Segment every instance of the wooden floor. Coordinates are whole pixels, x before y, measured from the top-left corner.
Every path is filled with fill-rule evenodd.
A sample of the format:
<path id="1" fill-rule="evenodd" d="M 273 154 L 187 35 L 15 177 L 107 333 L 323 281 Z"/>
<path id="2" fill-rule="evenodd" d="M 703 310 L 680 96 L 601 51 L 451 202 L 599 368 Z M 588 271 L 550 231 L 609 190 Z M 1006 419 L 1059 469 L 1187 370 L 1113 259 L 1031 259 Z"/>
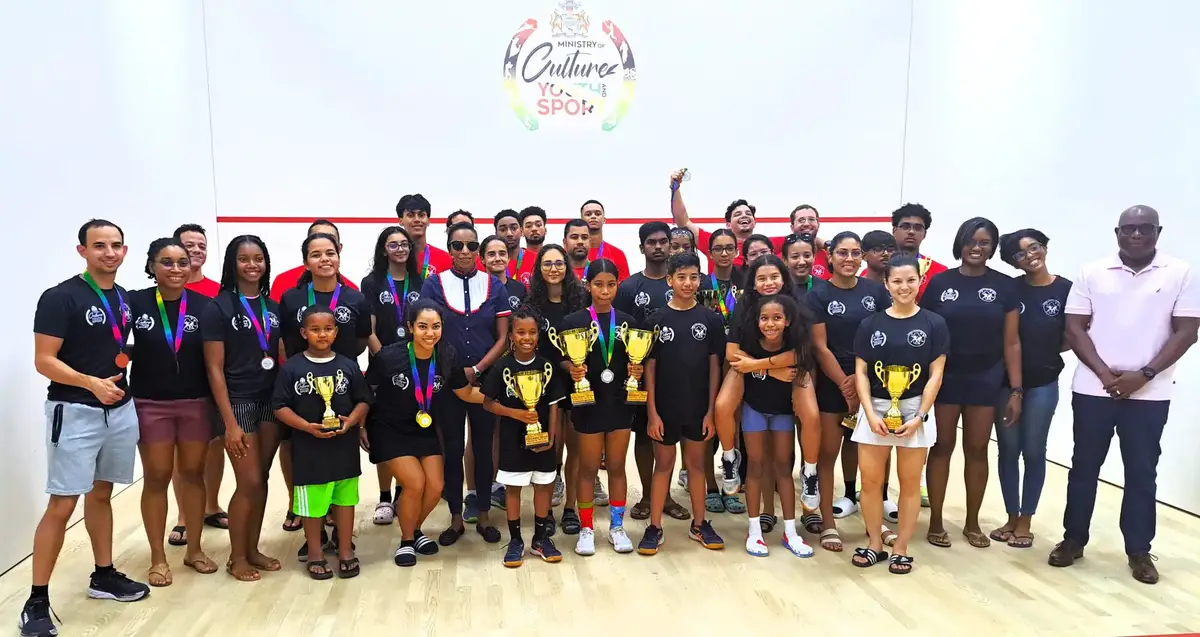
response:
<path id="1" fill-rule="evenodd" d="M 86 584 L 93 560 L 82 523 L 70 529 L 52 585 L 52 599 L 66 635 L 372 635 L 512 635 L 533 630 L 543 634 L 582 630 L 594 634 L 671 631 L 675 635 L 813 634 L 960 635 L 1065 635 L 1090 637 L 1200 632 L 1200 563 L 1190 541 L 1200 533 L 1200 519 L 1160 506 L 1155 550 L 1163 579 L 1158 586 L 1141 585 L 1129 577 L 1117 523 L 1121 490 L 1101 484 L 1088 557 L 1070 570 L 1046 566 L 1046 555 L 1059 536 L 1067 471 L 1050 466 L 1034 549 L 971 548 L 959 534 L 963 499 L 961 480 L 952 480 L 948 523 L 955 546 L 944 550 L 914 541 L 915 572 L 905 577 L 891 576 L 882 565 L 864 571 L 849 565 L 849 554 L 864 535 L 858 518 L 842 520 L 847 552 L 838 555 L 818 550 L 814 559 L 797 559 L 780 547 L 778 531 L 769 540 L 773 552 L 767 559 L 749 557 L 743 550 L 745 517 L 718 513 L 714 522 L 729 548 L 713 553 L 686 539 L 685 522 L 666 522 L 667 542 L 658 556 L 617 555 L 608 544 L 606 509 L 597 509 L 597 555 L 584 559 L 573 554 L 574 538 L 555 537 L 566 558 L 559 565 L 530 560 L 516 571 L 502 567 L 503 544 L 487 545 L 472 531 L 453 547 L 404 570 L 391 563 L 399 529 L 371 525 L 375 487 L 374 470 L 365 464 L 356 534 L 364 574 L 354 580 L 311 581 L 293 557 L 303 539 L 279 528 L 285 505 L 282 488 L 273 489 L 264 535 L 266 551 L 284 561 L 284 570 L 255 583 L 237 583 L 223 572 L 203 577 L 182 566 L 183 549 L 168 547 L 176 583 L 139 603 L 123 604 L 86 599 Z M 117 568 L 145 582 L 148 554 L 139 512 L 139 484 L 114 499 Z M 15 621 L 28 592 L 31 562 L 27 560 L 0 578 L 0 621 Z M 985 507 L 986 531 L 1003 521 L 999 490 L 993 475 Z M 223 565 L 229 547 L 224 531 L 205 534 L 207 553 Z M 425 527 L 435 536 L 449 520 L 443 506 Z M 628 528 L 636 544 L 645 523 L 630 520 Z M 526 504 L 526 533 L 533 526 Z M 223 487 L 226 497 L 232 486 L 232 474 Z M 686 495 L 676 488 L 675 498 L 686 503 Z"/>

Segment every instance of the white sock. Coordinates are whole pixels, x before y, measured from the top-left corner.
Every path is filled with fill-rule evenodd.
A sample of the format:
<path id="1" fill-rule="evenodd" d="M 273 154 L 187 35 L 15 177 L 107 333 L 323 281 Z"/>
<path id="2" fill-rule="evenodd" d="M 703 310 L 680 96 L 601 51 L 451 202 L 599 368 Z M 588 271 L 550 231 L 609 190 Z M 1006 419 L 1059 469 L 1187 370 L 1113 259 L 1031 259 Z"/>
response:
<path id="1" fill-rule="evenodd" d="M 499 482 L 493 482 L 491 489 L 494 492 L 499 490 L 503 488 L 503 484 L 502 486 Z"/>
<path id="2" fill-rule="evenodd" d="M 735 459 L 735 450 L 731 449 L 730 450 L 726 450 L 722 452 L 722 459 L 726 461 L 733 462 Z"/>
<path id="3" fill-rule="evenodd" d="M 796 521 L 793 519 L 784 521 L 785 527 L 785 534 L 789 537 L 797 537 L 798 535 L 796 527 Z"/>
<path id="4" fill-rule="evenodd" d="M 803 462 L 803 475 L 808 476 L 815 475 L 817 471 L 817 467 L 816 463 Z"/>
<path id="5" fill-rule="evenodd" d="M 477 495 L 476 490 L 474 489 L 468 489 L 467 491 L 467 495 L 469 496 L 473 495 Z"/>
<path id="6" fill-rule="evenodd" d="M 749 519 L 748 534 L 749 538 L 762 539 L 762 529 L 758 517 L 754 516 Z"/>

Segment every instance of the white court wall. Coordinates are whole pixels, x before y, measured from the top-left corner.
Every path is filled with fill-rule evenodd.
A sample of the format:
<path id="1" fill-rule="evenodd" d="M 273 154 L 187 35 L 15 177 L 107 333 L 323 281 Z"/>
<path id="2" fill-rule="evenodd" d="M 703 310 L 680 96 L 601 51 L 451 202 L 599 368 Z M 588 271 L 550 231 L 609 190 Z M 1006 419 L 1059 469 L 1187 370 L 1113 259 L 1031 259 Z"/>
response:
<path id="1" fill-rule="evenodd" d="M 0 101 L 0 208 L 12 234 L 10 260 L 19 273 L 8 284 L 17 309 L 0 314 L 0 330 L 11 336 L 0 354 L 0 367 L 7 370 L 0 382 L 0 405 L 4 405 L 3 442 L 0 446 L 0 511 L 5 511 L 6 539 L 0 546 L 0 573 L 26 556 L 31 551 L 33 532 L 45 506 L 45 454 L 43 404 L 47 382 L 33 370 L 32 313 L 41 291 L 81 271 L 84 263 L 75 251 L 77 228 L 90 217 L 107 218 L 124 227 L 130 251 L 118 281 L 132 290 L 149 284 L 143 272 L 147 244 L 188 220 L 215 227 L 204 74 L 201 13 L 198 2 L 131 2 L 79 3 L 55 0 L 35 3 L 5 2 L 0 9 L 0 81 L 5 95 Z"/>

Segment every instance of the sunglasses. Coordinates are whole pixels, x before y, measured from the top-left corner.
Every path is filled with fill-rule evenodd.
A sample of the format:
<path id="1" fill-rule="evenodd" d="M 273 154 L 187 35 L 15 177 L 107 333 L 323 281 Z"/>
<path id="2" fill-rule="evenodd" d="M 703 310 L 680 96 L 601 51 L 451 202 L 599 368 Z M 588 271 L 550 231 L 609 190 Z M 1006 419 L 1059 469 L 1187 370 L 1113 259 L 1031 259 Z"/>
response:
<path id="1" fill-rule="evenodd" d="M 469 241 L 465 242 L 460 240 L 450 241 L 449 246 L 452 252 L 462 252 L 464 249 L 470 252 L 477 252 L 480 246 L 479 241 Z"/>
<path id="2" fill-rule="evenodd" d="M 1142 236 L 1152 236 L 1156 235 L 1159 229 L 1155 224 L 1125 224 L 1118 227 L 1118 231 L 1122 236 L 1131 237 L 1138 233 Z"/>

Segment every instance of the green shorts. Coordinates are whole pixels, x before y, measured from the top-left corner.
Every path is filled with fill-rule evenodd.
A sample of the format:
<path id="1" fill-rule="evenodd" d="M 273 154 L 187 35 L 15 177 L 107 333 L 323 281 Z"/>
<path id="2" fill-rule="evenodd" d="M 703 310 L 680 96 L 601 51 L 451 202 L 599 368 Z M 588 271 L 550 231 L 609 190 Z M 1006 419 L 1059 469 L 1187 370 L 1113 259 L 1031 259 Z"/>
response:
<path id="1" fill-rule="evenodd" d="M 293 513 L 298 516 L 312 518 L 324 518 L 328 513 L 331 506 L 355 507 L 359 502 L 358 476 L 323 484 L 298 486 L 294 486 L 294 502 Z"/>

